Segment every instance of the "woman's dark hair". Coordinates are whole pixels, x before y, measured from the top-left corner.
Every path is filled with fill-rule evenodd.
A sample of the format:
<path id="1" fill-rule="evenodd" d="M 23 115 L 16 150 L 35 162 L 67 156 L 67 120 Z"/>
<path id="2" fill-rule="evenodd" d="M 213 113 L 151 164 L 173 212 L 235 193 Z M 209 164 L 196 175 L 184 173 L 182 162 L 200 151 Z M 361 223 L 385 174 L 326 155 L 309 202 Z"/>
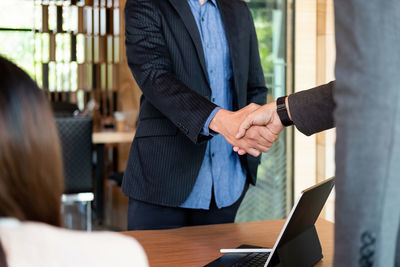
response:
<path id="1" fill-rule="evenodd" d="M 47 223 L 56 226 L 60 226 L 60 203 L 63 190 L 62 163 L 59 140 L 53 116 L 47 99 L 43 92 L 26 73 L 10 61 L 0 57 L 0 217 L 13 217 L 23 221 L 27 220 Z"/>
<path id="2" fill-rule="evenodd" d="M 1 239 L 0 240 L 0 267 L 7 267 L 8 265 L 6 261 L 6 256 L 4 250 L 2 246 Z"/>

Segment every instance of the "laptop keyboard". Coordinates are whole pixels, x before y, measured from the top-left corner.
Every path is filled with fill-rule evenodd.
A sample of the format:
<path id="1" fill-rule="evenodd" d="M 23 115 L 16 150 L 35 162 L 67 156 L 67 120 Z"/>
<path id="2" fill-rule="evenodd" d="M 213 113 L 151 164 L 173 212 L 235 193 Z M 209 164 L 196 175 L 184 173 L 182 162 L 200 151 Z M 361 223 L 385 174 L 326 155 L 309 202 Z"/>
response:
<path id="1" fill-rule="evenodd" d="M 232 266 L 236 267 L 259 267 L 257 266 L 263 267 L 265 264 L 270 253 L 249 253 L 248 255 L 242 258 Z"/>

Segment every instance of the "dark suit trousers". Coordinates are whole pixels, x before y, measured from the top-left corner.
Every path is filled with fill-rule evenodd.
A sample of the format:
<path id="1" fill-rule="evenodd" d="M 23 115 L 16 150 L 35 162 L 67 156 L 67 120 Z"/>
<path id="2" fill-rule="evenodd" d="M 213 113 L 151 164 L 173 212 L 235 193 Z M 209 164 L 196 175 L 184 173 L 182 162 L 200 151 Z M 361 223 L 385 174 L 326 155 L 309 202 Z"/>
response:
<path id="1" fill-rule="evenodd" d="M 235 203 L 230 206 L 219 209 L 216 205 L 214 195 L 213 193 L 209 210 L 197 209 L 192 209 L 176 207 L 169 207 L 143 202 L 129 197 L 128 218 L 128 230 L 144 230 L 165 229 L 180 228 L 178 227 L 213 224 L 230 223 L 234 222 L 235 216 L 248 188 L 248 184 L 246 184 L 243 192 L 239 199 Z"/>

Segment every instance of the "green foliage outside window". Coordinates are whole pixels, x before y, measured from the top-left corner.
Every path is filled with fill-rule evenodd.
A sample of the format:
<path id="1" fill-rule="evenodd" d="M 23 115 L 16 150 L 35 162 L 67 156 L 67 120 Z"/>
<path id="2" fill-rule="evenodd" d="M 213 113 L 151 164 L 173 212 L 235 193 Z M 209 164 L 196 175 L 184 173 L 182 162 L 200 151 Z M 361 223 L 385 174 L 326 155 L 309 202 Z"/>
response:
<path id="1" fill-rule="evenodd" d="M 0 54 L 18 65 L 27 72 L 28 72 L 31 77 L 34 77 L 34 61 L 33 57 L 34 53 L 34 41 L 32 29 L 34 22 L 34 0 L 0 0 Z"/>
<path id="2" fill-rule="evenodd" d="M 273 28 L 272 26 L 272 22 L 267 20 L 267 10 L 251 9 L 254 22 L 256 29 L 257 36 L 258 40 L 259 50 L 261 61 L 262 66 L 264 73 L 273 73 L 273 64 L 272 41 L 272 32 Z"/>
<path id="3" fill-rule="evenodd" d="M 0 31 L 0 54 L 5 57 L 14 62 L 27 72 L 32 77 L 34 77 L 34 62 L 33 58 L 34 50 L 33 32 L 11 31 Z"/>

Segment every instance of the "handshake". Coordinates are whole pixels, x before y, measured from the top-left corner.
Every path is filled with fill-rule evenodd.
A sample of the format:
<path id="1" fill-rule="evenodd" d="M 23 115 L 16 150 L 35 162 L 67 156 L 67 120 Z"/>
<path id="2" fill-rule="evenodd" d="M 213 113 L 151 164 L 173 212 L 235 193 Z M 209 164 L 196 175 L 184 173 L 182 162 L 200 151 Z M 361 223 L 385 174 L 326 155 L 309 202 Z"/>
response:
<path id="1" fill-rule="evenodd" d="M 222 109 L 219 110 L 209 124 L 210 129 L 220 134 L 233 146 L 233 150 L 240 155 L 243 155 L 247 153 L 253 156 L 259 156 L 263 152 L 267 152 L 274 142 L 279 139 L 279 134 L 284 127 L 277 113 L 276 102 L 272 102 L 262 106 L 252 103 L 245 107 L 235 112 Z M 290 113 L 288 109 L 289 116 L 290 118 Z M 288 107 L 287 101 L 286 106 Z"/>

